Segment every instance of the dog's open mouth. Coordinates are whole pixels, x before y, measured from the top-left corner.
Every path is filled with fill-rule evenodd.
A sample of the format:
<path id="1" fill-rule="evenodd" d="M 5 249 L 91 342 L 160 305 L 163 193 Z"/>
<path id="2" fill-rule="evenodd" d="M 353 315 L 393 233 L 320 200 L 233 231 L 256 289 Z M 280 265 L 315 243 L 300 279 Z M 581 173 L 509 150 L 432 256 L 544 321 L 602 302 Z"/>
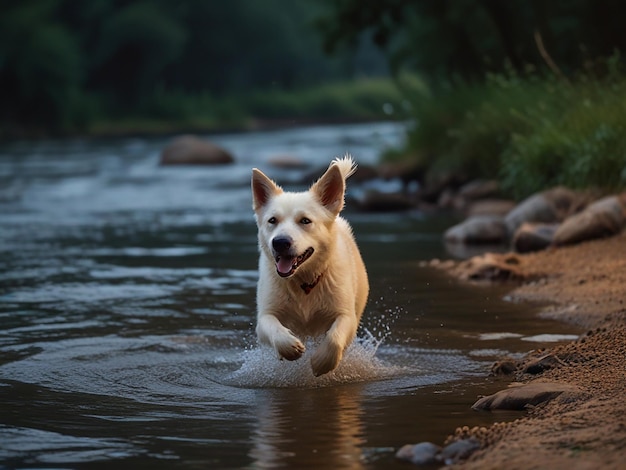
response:
<path id="1" fill-rule="evenodd" d="M 313 254 L 314 250 L 312 247 L 310 247 L 300 255 L 296 257 L 292 257 L 281 255 L 277 255 L 275 259 L 276 261 L 276 269 L 279 276 L 284 277 L 288 277 L 292 275 L 299 266 L 303 263 Z"/>

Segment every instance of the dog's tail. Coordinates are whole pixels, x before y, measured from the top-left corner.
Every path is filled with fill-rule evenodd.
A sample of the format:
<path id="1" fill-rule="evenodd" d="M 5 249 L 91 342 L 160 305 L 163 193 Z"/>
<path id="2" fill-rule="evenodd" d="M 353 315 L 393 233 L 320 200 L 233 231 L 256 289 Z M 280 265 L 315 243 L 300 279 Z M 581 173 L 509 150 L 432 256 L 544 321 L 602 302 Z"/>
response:
<path id="1" fill-rule="evenodd" d="M 331 166 L 337 165 L 345 181 L 349 177 L 355 172 L 357 168 L 357 164 L 347 152 L 343 157 L 338 157 L 331 162 Z"/>

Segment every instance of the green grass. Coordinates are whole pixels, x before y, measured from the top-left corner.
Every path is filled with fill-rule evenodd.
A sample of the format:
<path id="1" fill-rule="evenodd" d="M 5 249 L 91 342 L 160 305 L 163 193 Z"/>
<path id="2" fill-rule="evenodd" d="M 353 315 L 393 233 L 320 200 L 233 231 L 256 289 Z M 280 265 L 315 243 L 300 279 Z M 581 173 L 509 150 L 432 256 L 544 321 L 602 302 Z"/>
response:
<path id="1" fill-rule="evenodd" d="M 208 92 L 196 93 L 166 90 L 158 88 L 140 104 L 129 109 L 110 96 L 90 94 L 77 94 L 64 111 L 65 118 L 53 129 L 39 129 L 19 128 L 8 126 L 0 127 L 0 139 L 15 136 L 43 135 L 47 133 L 62 134 L 104 135 L 155 134 L 183 132 L 213 132 L 227 130 L 244 130 L 266 124 L 290 122 L 296 123 L 381 120 L 399 120 L 408 118 L 406 92 L 426 89 L 425 83 L 413 75 L 404 75 L 398 78 L 363 78 L 291 90 L 274 89 L 251 90 L 235 94 L 219 96 Z"/>
<path id="2" fill-rule="evenodd" d="M 276 89 L 252 91 L 235 95 L 217 97 L 208 93 L 192 94 L 159 90 L 139 108 L 129 113 L 104 110 L 101 115 L 95 116 L 87 127 L 87 133 L 99 134 L 157 133 L 190 130 L 217 131 L 227 129 L 246 129 L 257 123 L 289 120 L 306 122 L 317 121 L 357 121 L 383 119 L 407 119 L 406 101 L 400 87 L 415 89 L 425 86 L 420 80 L 411 76 L 404 76 L 401 83 L 388 78 L 366 78 L 289 91 Z"/>
<path id="3" fill-rule="evenodd" d="M 311 119 L 330 119 L 347 118 L 362 119 L 397 118 L 406 117 L 403 107 L 404 97 L 396 82 L 388 78 L 368 79 L 365 78 L 349 82 L 332 83 L 302 90 L 287 92 L 281 90 L 269 91 L 262 91 L 241 97 L 249 114 L 262 118 L 276 118 L 295 117 Z"/>
<path id="4" fill-rule="evenodd" d="M 561 184 L 576 188 L 595 186 L 612 190 L 623 188 L 626 184 L 626 77 L 615 81 L 576 83 L 570 87 L 558 88 L 552 92 L 559 97 L 558 103 L 551 112 L 542 116 L 536 115 L 527 132 L 516 132 L 512 134 L 510 143 L 503 154 L 502 175 L 504 185 L 520 196 L 552 185 Z"/>
<path id="5" fill-rule="evenodd" d="M 613 190 L 626 187 L 626 74 L 619 66 L 619 61 L 614 58 L 607 61 L 607 70 L 600 76 L 582 74 L 567 82 L 532 69 L 523 75 L 514 73 L 488 76 L 484 82 L 471 84 L 459 82 L 438 89 L 429 94 L 415 94 L 412 101 L 416 126 L 410 133 L 406 153 L 428 169 L 431 178 L 454 172 L 469 177 L 498 178 L 508 193 L 518 198 L 560 183 L 575 188 L 597 187 Z"/>

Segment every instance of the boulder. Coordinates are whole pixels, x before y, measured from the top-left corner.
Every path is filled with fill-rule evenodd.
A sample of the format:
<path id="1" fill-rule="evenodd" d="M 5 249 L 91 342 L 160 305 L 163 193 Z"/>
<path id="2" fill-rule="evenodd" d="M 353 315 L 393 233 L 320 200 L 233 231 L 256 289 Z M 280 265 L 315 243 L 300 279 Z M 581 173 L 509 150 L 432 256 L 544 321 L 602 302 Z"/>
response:
<path id="1" fill-rule="evenodd" d="M 473 180 L 459 187 L 458 196 L 468 201 L 483 199 L 497 195 L 499 191 L 499 185 L 497 181 L 493 180 Z"/>
<path id="2" fill-rule="evenodd" d="M 474 216 L 448 229 L 444 234 L 444 238 L 446 242 L 453 243 L 478 244 L 488 244 L 501 243 L 507 239 L 507 233 L 506 226 L 502 217 L 494 216 Z"/>
<path id="3" fill-rule="evenodd" d="M 587 240 L 609 236 L 619 233 L 623 228 L 626 222 L 626 206 L 623 200 L 623 196 L 610 196 L 599 200 L 589 205 L 585 210 L 566 219 L 560 226 L 554 235 L 553 243 L 557 246 L 578 243 Z"/>
<path id="4" fill-rule="evenodd" d="M 438 206 L 442 208 L 451 208 L 459 212 L 466 212 L 469 205 L 474 202 L 497 194 L 499 190 L 499 186 L 496 181 L 488 180 L 473 180 L 464 184 L 457 190 L 452 187 L 446 187 L 440 194 L 437 201 Z"/>
<path id="5" fill-rule="evenodd" d="M 527 384 L 511 386 L 492 395 L 481 398 L 471 406 L 473 410 L 523 410 L 529 406 L 535 406 L 553 399 L 564 393 L 576 394 L 580 393 L 580 389 L 572 385 L 560 383 L 548 382 L 535 382 Z"/>
<path id="6" fill-rule="evenodd" d="M 471 202 L 470 202 L 466 209 L 466 213 L 467 217 L 481 215 L 494 215 L 503 217 L 507 215 L 516 205 L 514 201 L 505 199 L 483 199 Z"/>
<path id="7" fill-rule="evenodd" d="M 559 227 L 558 223 L 551 224 L 541 223 L 533 223 L 525 222 L 517 229 L 513 237 L 512 244 L 513 249 L 520 253 L 525 253 L 543 250 L 552 244 L 555 234 Z"/>
<path id="8" fill-rule="evenodd" d="M 233 156 L 226 150 L 208 141 L 192 135 L 178 136 L 170 142 L 162 151 L 160 161 L 160 165 L 206 165 L 229 164 L 234 162 Z"/>
<path id="9" fill-rule="evenodd" d="M 563 187 L 557 187 L 533 195 L 523 201 L 507 214 L 505 219 L 508 232 L 511 237 L 524 222 L 532 222 L 551 223 L 560 222 L 573 211 L 579 198 L 575 192 Z"/>

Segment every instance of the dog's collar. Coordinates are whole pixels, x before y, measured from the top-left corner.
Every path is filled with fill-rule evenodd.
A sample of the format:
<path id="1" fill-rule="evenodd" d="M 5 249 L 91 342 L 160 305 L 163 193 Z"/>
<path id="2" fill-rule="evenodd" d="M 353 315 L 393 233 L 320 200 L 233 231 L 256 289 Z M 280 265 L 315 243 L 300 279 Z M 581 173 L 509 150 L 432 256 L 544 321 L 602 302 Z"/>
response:
<path id="1" fill-rule="evenodd" d="M 321 279 L 323 275 L 323 273 L 322 273 L 311 283 L 302 283 L 300 286 L 306 295 L 307 295 L 311 292 L 313 288 L 315 288 Z"/>

